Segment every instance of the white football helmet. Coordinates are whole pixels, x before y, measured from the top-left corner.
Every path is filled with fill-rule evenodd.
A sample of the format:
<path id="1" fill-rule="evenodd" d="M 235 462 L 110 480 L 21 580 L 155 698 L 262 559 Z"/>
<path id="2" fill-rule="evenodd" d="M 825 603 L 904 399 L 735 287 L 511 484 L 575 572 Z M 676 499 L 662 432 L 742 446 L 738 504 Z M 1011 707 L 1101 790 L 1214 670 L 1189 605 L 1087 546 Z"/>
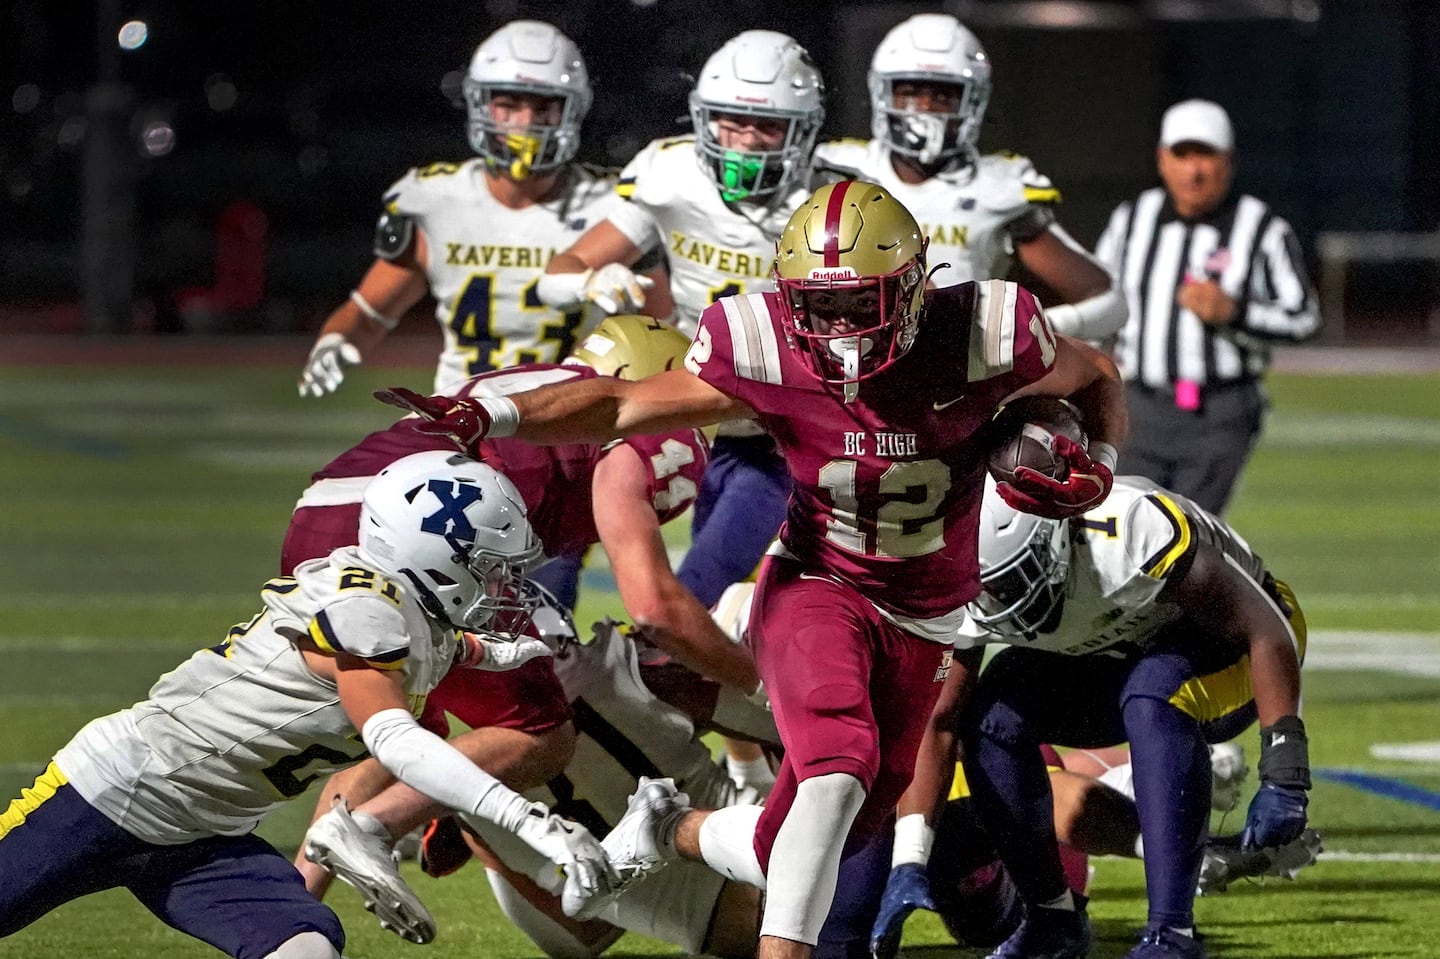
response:
<path id="1" fill-rule="evenodd" d="M 765 30 L 750 30 L 733 37 L 706 61 L 689 101 L 699 161 L 727 202 L 768 197 L 784 191 L 808 168 L 815 141 L 824 119 L 824 82 L 806 50 L 786 34 Z M 778 120 L 787 124 L 785 138 L 779 149 L 764 151 L 727 150 L 718 140 L 717 113 Z"/>
<path id="2" fill-rule="evenodd" d="M 1071 552 L 1069 521 L 1048 519 L 1012 509 L 998 494 L 994 480 L 987 472 L 980 516 L 979 545 L 981 592 L 968 606 L 969 615 L 979 624 L 996 633 L 1014 637 L 1033 637 L 1063 602 Z"/>
<path id="3" fill-rule="evenodd" d="M 359 551 L 377 569 L 413 586 L 425 610 L 435 619 L 461 628 L 517 637 L 525 628 L 539 599 L 537 591 L 523 580 L 525 570 L 543 558 L 541 546 L 526 517 L 526 508 L 518 491 L 507 477 L 490 467 L 455 453 L 432 451 L 403 456 L 385 468 L 364 488 L 359 533 Z"/>
<path id="4" fill-rule="evenodd" d="M 910 157 L 927 166 L 974 152 L 991 90 L 991 63 L 978 39 L 952 16 L 941 14 L 917 14 L 890 30 L 874 52 L 868 82 L 872 105 L 872 135 L 895 153 Z M 895 107 L 893 85 L 904 81 L 953 85 L 958 90 L 960 105 L 956 112 L 923 112 Z"/>
<path id="5" fill-rule="evenodd" d="M 581 124 L 593 100 L 586 67 L 578 47 L 555 27 L 539 21 L 521 20 L 509 23 L 485 39 L 473 54 L 463 85 L 468 118 L 467 130 L 471 148 L 488 162 L 491 169 L 521 180 L 532 173 L 550 171 L 573 159 L 579 147 Z M 496 95 L 520 93 L 560 99 L 563 104 L 561 119 L 556 125 L 499 123 L 491 114 L 491 101 Z"/>

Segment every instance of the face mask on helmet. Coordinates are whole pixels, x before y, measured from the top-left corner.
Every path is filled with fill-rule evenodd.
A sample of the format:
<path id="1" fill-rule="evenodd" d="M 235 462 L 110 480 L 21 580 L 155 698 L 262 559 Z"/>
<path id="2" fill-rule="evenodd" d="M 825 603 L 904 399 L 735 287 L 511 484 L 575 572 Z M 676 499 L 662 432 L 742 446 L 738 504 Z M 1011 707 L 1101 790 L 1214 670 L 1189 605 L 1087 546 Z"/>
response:
<path id="1" fill-rule="evenodd" d="M 940 14 L 924 14 L 913 17 L 891 30 L 876 49 L 868 79 L 872 108 L 872 135 L 894 153 L 911 158 L 928 167 L 974 152 L 990 93 L 990 63 L 977 38 L 951 16 Z"/>
<path id="2" fill-rule="evenodd" d="M 527 520 L 523 501 L 512 483 L 495 469 L 458 455 L 435 450 L 401 458 L 377 475 L 363 492 L 359 545 L 362 555 L 380 570 L 410 586 L 430 617 L 454 626 L 514 638 L 523 632 L 539 600 L 539 593 L 523 579 L 526 570 L 544 558 L 541 546 Z"/>
<path id="3" fill-rule="evenodd" d="M 1012 509 L 997 495 L 994 480 L 988 476 L 981 512 L 979 558 L 981 573 L 981 594 L 969 604 L 969 613 L 977 623 L 1001 635 L 1024 638 L 1053 629 L 1063 608 L 1071 552 L 1068 521 L 1046 519 Z"/>
<path id="4" fill-rule="evenodd" d="M 915 259 L 891 275 L 872 277 L 831 277 L 783 282 L 782 290 L 794 335 L 809 357 L 809 368 L 823 380 L 840 385 L 853 384 L 881 372 L 909 350 L 918 331 L 918 312 L 911 307 L 924 281 L 924 264 Z"/>
<path id="5" fill-rule="evenodd" d="M 580 125 L 593 100 L 586 67 L 575 44 L 552 26 L 535 21 L 515 21 L 488 37 L 473 55 L 463 86 L 468 119 L 467 132 L 472 149 L 486 160 L 491 170 L 517 180 L 556 169 L 574 158 L 579 146 Z"/>
<path id="6" fill-rule="evenodd" d="M 798 209 L 780 235 L 774 272 L 786 335 L 806 369 L 822 381 L 843 386 L 847 403 L 855 397 L 857 383 L 882 371 L 908 352 L 918 332 L 924 293 L 926 243 L 912 214 L 880 186 L 861 181 L 847 181 L 822 187 Z"/>
<path id="7" fill-rule="evenodd" d="M 729 41 L 705 63 L 689 102 L 696 139 L 697 158 L 727 202 L 767 198 L 786 191 L 807 168 L 823 118 L 823 81 L 806 51 L 792 38 L 772 31 L 748 30 Z"/>

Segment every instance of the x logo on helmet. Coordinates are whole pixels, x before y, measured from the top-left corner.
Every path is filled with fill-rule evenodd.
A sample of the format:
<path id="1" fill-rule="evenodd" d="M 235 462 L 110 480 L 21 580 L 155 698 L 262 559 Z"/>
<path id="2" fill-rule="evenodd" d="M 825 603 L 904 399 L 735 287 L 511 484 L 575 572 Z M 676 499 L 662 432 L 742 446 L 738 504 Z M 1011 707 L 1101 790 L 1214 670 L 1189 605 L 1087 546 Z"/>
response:
<path id="1" fill-rule="evenodd" d="M 422 520 L 421 531 L 443 536 L 452 541 L 473 545 L 478 532 L 465 514 L 465 509 L 482 498 L 483 492 L 479 486 L 447 480 L 431 478 L 426 487 L 441 503 L 440 509 Z"/>

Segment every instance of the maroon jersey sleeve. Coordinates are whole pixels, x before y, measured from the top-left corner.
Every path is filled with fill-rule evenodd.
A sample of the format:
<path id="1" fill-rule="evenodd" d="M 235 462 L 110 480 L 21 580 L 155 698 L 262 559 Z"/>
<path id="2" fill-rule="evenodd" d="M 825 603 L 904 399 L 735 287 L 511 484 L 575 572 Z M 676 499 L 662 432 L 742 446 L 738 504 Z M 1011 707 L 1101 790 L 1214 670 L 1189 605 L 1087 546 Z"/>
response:
<path id="1" fill-rule="evenodd" d="M 1000 377 L 1006 379 L 1007 393 L 1043 378 L 1054 365 L 1056 350 L 1056 335 L 1033 295 L 1018 284 L 996 280 L 976 284 L 977 293 L 969 354 L 970 382 Z"/>
<path id="2" fill-rule="evenodd" d="M 649 497 L 662 524 L 681 515 L 693 502 L 698 492 L 700 481 L 709 457 L 709 443 L 704 433 L 698 430 L 676 430 L 668 433 L 630 437 L 622 441 L 632 448 L 649 468 Z"/>
<path id="3" fill-rule="evenodd" d="M 771 293 L 722 297 L 702 313 L 695 338 L 685 358 L 686 369 L 721 392 L 747 403 L 758 411 L 764 408 L 766 394 L 794 380 L 793 370 L 786 376 L 789 350 L 772 315 Z"/>

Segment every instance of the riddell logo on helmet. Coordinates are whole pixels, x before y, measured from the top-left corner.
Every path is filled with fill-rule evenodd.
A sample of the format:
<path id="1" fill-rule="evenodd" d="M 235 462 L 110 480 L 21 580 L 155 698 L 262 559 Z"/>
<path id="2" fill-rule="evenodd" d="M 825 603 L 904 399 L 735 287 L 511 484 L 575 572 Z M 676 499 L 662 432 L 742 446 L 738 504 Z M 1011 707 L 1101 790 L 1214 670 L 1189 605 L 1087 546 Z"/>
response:
<path id="1" fill-rule="evenodd" d="M 808 279 L 856 279 L 860 277 L 853 268 L 848 266 L 839 267 L 821 267 L 813 268 L 808 275 Z"/>
<path id="2" fill-rule="evenodd" d="M 771 105 L 771 100 L 767 97 L 754 97 L 742 95 L 737 95 L 735 99 L 739 102 L 763 105 Z"/>

